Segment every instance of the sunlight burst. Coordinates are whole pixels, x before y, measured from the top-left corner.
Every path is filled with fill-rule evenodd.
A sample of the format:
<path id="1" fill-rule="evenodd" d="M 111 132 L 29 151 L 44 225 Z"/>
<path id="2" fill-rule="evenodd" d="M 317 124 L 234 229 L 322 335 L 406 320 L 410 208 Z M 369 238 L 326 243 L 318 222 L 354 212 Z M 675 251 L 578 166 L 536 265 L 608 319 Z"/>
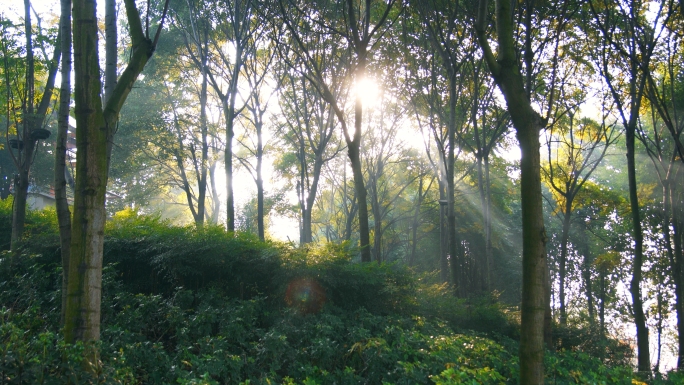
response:
<path id="1" fill-rule="evenodd" d="M 362 103 L 364 107 L 373 107 L 379 103 L 380 97 L 380 92 L 379 87 L 376 81 L 367 77 L 365 77 L 353 83 L 352 90 L 352 95 L 355 99 L 358 94 L 361 97 Z"/>

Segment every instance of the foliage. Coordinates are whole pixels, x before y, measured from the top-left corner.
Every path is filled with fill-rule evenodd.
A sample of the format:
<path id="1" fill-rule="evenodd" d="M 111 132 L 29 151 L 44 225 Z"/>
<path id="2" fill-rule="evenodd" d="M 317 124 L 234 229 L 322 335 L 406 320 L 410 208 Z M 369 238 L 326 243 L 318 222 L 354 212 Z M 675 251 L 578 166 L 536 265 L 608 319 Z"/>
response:
<path id="1" fill-rule="evenodd" d="M 429 284 L 430 276 L 419 279 L 408 269 L 389 264 L 359 264 L 350 262 L 354 251 L 347 245 L 312 245 L 302 249 L 261 242 L 246 234 L 227 234 L 220 228 L 173 227 L 157 217 L 139 215 L 129 209 L 114 216 L 106 230 L 106 263 L 103 274 L 102 338 L 99 344 L 101 367 L 93 374 L 82 366 L 83 345 L 65 345 L 57 327 L 61 294 L 61 270 L 58 256 L 31 254 L 27 247 L 38 247 L 29 237 L 24 254 L 10 273 L 6 263 L 0 262 L 0 372 L 5 383 L 202 384 L 354 384 L 361 383 L 420 384 L 511 384 L 517 382 L 516 313 L 506 309 L 493 297 L 457 301 L 446 286 Z M 556 383 L 594 383 L 621 384 L 631 382 L 631 369 L 621 365 L 609 365 L 577 348 L 547 355 L 547 379 Z M 284 300 L 289 283 L 302 277 L 317 282 L 325 293 L 325 301 L 317 311 L 304 312 Z M 6 261 L 6 251 L 0 261 Z"/>

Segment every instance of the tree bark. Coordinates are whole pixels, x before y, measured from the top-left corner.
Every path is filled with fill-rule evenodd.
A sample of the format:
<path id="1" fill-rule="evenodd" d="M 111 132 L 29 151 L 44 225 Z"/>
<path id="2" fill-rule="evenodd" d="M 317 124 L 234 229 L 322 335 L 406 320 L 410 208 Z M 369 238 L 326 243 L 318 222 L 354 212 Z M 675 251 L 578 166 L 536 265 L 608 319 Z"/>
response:
<path id="1" fill-rule="evenodd" d="M 99 67 L 96 4 L 95 0 L 74 0 L 73 29 L 75 88 L 75 111 L 77 126 L 77 170 L 67 292 L 67 304 L 65 317 L 64 338 L 67 343 L 86 342 L 84 365 L 90 370 L 96 370 L 99 364 L 95 341 L 99 340 L 100 322 L 104 228 L 106 218 L 105 197 L 108 174 L 109 154 L 119 112 L 135 81 L 153 52 L 153 42 L 144 35 L 138 12 L 134 0 L 125 0 L 126 12 L 129 23 L 133 49 L 130 60 L 106 105 L 102 107 L 100 71 Z"/>
<path id="2" fill-rule="evenodd" d="M 62 56 L 61 61 L 61 78 L 58 119 L 58 129 L 56 141 L 55 160 L 55 199 L 60 238 L 60 250 L 62 265 L 62 300 L 60 318 L 60 324 L 64 326 L 66 308 L 71 234 L 71 214 L 67 199 L 67 183 L 66 179 L 67 167 L 67 147 L 71 93 L 71 0 L 61 0 L 60 32 Z"/>
<path id="3" fill-rule="evenodd" d="M 100 315 L 103 233 L 106 213 L 104 208 L 106 183 L 108 170 L 106 155 L 107 143 L 111 138 L 111 130 L 106 126 L 100 96 L 101 87 L 98 52 L 96 6 L 94 0 L 75 0 L 73 8 L 73 28 L 75 87 L 75 103 L 77 151 L 77 166 L 71 248 L 69 267 L 64 334 L 66 343 L 74 343 L 78 341 L 98 341 L 100 332 Z M 86 358 L 93 371 L 97 366 L 97 354 L 91 346 Z"/>
<path id="4" fill-rule="evenodd" d="M 544 384 L 544 316 L 549 300 L 545 286 L 545 275 L 548 271 L 547 267 L 545 246 L 546 238 L 543 219 L 541 181 L 540 170 L 540 146 L 539 133 L 546 123 L 533 108 L 523 84 L 523 77 L 517 63 L 514 38 L 514 28 L 510 1 L 496 0 L 496 29 L 498 37 L 498 57 L 494 57 L 485 34 L 485 19 L 487 12 L 487 1 L 481 0 L 476 27 L 476 34 L 491 73 L 495 81 L 505 98 L 521 150 L 520 173 L 523 249 L 523 278 L 521 316 L 520 363 L 520 383 L 528 385 Z"/>

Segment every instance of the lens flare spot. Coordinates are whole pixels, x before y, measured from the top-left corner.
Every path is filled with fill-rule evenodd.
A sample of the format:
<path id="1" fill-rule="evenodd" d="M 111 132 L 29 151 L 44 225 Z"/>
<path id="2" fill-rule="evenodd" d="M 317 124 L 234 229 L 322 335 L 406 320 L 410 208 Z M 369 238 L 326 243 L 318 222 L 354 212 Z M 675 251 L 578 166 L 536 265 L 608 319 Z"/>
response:
<path id="1" fill-rule="evenodd" d="M 308 314 L 317 313 L 322 307 L 326 299 L 325 292 L 321 285 L 313 279 L 309 278 L 300 278 L 290 282 L 286 290 L 285 301 L 287 305 L 296 309 L 303 314 Z"/>

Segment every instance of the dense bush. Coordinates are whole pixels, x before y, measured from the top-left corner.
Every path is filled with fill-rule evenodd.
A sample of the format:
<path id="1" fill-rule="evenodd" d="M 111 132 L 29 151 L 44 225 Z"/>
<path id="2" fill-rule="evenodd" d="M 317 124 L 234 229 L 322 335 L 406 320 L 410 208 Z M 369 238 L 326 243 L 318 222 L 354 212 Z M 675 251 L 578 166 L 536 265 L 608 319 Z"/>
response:
<path id="1" fill-rule="evenodd" d="M 427 283 L 429 278 L 417 278 L 410 270 L 398 265 L 358 264 L 350 262 L 354 250 L 345 244 L 294 249 L 274 242 L 261 242 L 247 234 L 227 234 L 220 228 L 172 227 L 155 217 L 139 216 L 129 211 L 119 214 L 107 225 L 103 279 L 102 329 L 100 347 L 102 366 L 96 373 L 84 371 L 80 362 L 83 347 L 64 345 L 59 328 L 61 270 L 57 253 L 53 212 L 33 217 L 21 257 L 14 266 L 0 262 L 0 384 L 104 383 L 109 384 L 385 384 L 517 384 L 516 313 L 503 306 L 494 296 L 457 301 L 446 286 Z M 547 356 L 547 379 L 554 384 L 594 383 L 631 384 L 631 369 L 619 365 L 609 366 L 575 346 Z M 0 261 L 7 261 L 6 251 Z"/>

